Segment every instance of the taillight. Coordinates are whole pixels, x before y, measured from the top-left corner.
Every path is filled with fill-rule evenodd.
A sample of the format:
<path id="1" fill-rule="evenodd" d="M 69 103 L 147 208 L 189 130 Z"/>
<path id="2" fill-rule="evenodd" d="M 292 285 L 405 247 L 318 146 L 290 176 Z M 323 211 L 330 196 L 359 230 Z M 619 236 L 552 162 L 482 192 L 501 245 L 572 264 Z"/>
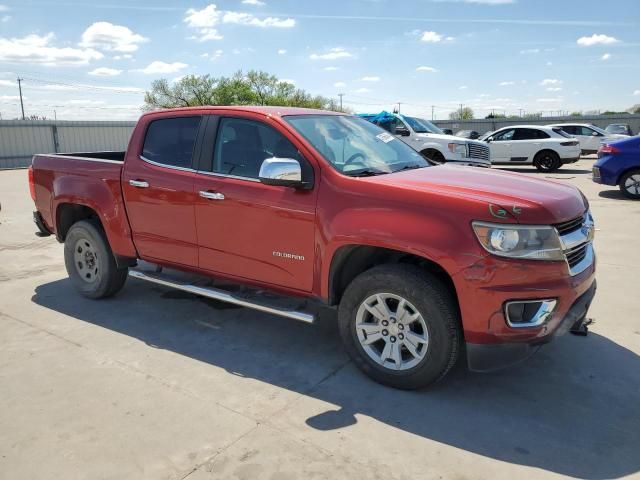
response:
<path id="1" fill-rule="evenodd" d="M 577 141 L 568 141 L 566 142 L 561 142 L 561 145 L 564 146 L 576 146 L 580 143 Z"/>
<path id="2" fill-rule="evenodd" d="M 601 154 L 615 154 L 620 153 L 620 150 L 616 147 L 612 145 L 604 144 L 606 145 L 601 146 L 598 153 Z"/>
<path id="3" fill-rule="evenodd" d="M 34 178 L 33 168 L 31 165 L 28 169 L 28 175 L 29 189 L 31 197 L 34 202 L 36 201 L 35 187 Z"/>

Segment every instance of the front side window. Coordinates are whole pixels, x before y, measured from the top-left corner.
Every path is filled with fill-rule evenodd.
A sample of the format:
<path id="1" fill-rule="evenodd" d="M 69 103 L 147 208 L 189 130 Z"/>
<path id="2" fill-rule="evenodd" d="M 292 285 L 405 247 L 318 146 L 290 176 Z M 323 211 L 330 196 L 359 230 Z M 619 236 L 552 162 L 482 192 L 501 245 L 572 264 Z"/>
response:
<path id="1" fill-rule="evenodd" d="M 579 127 L 583 130 L 581 134 L 587 136 L 594 136 L 594 132 L 598 136 L 603 136 L 607 134 L 604 130 L 597 128 L 599 127 L 592 126 L 594 127 Z"/>
<path id="2" fill-rule="evenodd" d="M 515 129 L 509 129 L 498 133 L 494 135 L 494 141 L 509 141 L 513 139 L 515 133 Z"/>
<path id="3" fill-rule="evenodd" d="M 195 143 L 200 123 L 202 117 L 196 116 L 194 117 L 178 117 L 155 120 L 150 123 L 147 129 L 142 152 L 144 159 L 164 165 L 183 168 L 191 168 Z"/>
<path id="4" fill-rule="evenodd" d="M 238 118 L 222 118 L 219 125 L 214 153 L 213 172 L 223 174 L 258 179 L 260 168 L 264 160 L 268 158 L 288 158 L 298 160 L 302 164 L 303 158 L 293 144 L 280 133 L 271 127 L 260 122 Z"/>
<path id="5" fill-rule="evenodd" d="M 301 115 L 283 117 L 289 124 L 312 144 L 315 149 L 335 168 L 343 174 L 353 176 L 360 176 L 390 173 L 405 169 L 427 167 L 428 163 L 421 155 L 389 133 L 377 126 L 361 118 L 338 115 Z"/>

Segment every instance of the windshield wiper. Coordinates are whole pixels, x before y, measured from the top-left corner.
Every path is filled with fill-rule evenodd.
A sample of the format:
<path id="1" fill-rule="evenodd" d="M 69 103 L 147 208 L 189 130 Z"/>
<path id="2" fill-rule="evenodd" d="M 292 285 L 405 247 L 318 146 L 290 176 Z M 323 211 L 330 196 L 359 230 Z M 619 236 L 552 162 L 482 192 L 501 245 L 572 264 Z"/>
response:
<path id="1" fill-rule="evenodd" d="M 429 165 L 411 164 L 409 165 L 407 165 L 397 170 L 394 170 L 394 174 L 396 172 L 407 170 L 411 170 L 421 168 L 425 168 Z"/>
<path id="2" fill-rule="evenodd" d="M 361 170 L 355 170 L 351 172 L 343 172 L 345 175 L 355 177 L 364 177 L 380 175 L 386 174 L 391 172 L 387 172 L 380 170 L 365 169 Z"/>

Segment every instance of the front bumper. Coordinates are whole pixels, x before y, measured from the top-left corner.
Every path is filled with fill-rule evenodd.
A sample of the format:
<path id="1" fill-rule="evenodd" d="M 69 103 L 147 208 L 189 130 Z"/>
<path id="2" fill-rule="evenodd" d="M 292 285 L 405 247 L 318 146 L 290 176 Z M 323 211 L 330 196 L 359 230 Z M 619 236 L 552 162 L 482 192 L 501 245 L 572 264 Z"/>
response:
<path id="1" fill-rule="evenodd" d="M 547 335 L 539 338 L 535 341 L 530 343 L 513 343 L 491 344 L 466 343 L 467 362 L 470 370 L 480 372 L 486 372 L 510 366 L 524 361 L 536 352 L 543 344 L 547 343 L 557 336 L 565 334 L 571 329 L 578 326 L 585 320 L 588 310 L 595 295 L 597 286 L 594 279 L 589 288 L 581 296 L 577 298 L 553 331 Z"/>

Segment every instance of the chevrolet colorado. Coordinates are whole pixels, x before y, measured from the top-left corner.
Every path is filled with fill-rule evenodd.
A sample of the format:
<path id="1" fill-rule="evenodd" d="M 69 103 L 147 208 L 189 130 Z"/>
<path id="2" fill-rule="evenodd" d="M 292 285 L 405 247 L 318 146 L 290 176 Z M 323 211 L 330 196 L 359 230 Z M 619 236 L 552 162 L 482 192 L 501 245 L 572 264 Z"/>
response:
<path id="1" fill-rule="evenodd" d="M 65 266 L 72 283 L 87 298 L 104 298 L 119 292 L 128 276 L 303 321 L 313 322 L 313 302 L 337 307 L 340 334 L 354 363 L 376 381 L 402 389 L 421 388 L 443 377 L 464 353 L 471 370 L 486 371 L 521 361 L 557 335 L 582 323 L 596 290 L 592 218 L 585 197 L 575 187 L 512 173 L 465 167 L 431 166 L 420 154 L 384 130 L 358 117 L 330 112 L 282 107 L 198 107 L 152 112 L 141 116 L 125 152 L 35 155 L 29 172 L 30 190 L 36 206 L 34 217 L 40 236 L 54 234 L 64 245 Z M 303 299 L 309 309 L 291 309 L 272 302 L 274 296 Z M 194 283 L 180 282 L 169 274 L 172 269 L 199 275 Z M 136 266 L 141 259 L 156 265 L 151 271 Z M 213 282 L 240 284 L 243 288 L 230 290 Z"/>

